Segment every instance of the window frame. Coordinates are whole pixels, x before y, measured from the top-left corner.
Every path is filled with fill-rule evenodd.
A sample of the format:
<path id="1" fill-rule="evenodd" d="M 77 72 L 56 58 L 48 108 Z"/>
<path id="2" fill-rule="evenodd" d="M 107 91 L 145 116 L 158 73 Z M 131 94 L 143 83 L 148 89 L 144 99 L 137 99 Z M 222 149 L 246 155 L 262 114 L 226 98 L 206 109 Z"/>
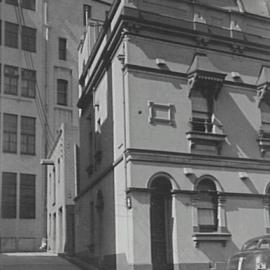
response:
<path id="1" fill-rule="evenodd" d="M 21 96 L 31 98 L 35 98 L 36 94 L 36 72 L 35 70 L 25 69 L 22 68 L 21 71 Z"/>
<path id="2" fill-rule="evenodd" d="M 21 144 L 20 153 L 24 155 L 35 155 L 36 153 L 36 118 L 32 117 L 25 116 L 21 116 L 21 125 L 20 134 Z M 30 129 L 29 126 L 29 121 L 32 121 L 32 126 Z M 28 121 L 28 124 L 25 124 L 27 123 L 26 121 Z M 22 123 L 24 122 L 25 120 L 25 123 Z"/>
<path id="3" fill-rule="evenodd" d="M 58 42 L 58 56 L 59 60 L 65 60 L 63 61 L 67 60 L 67 39 L 65 38 L 59 37 Z"/>
<path id="4" fill-rule="evenodd" d="M 36 176 L 32 174 L 20 174 L 20 191 L 19 212 L 19 218 L 22 219 L 35 219 L 36 217 Z M 24 188 L 22 187 L 26 187 L 26 191 Z"/>
<path id="5" fill-rule="evenodd" d="M 57 95 L 56 99 L 57 105 L 64 106 L 68 106 L 68 80 L 62 79 L 57 79 Z"/>
<path id="6" fill-rule="evenodd" d="M 12 48 L 16 48 L 16 50 L 19 46 L 19 25 L 11 22 L 5 21 L 5 46 Z"/>
<path id="7" fill-rule="evenodd" d="M 18 94 L 19 76 L 19 68 L 14 66 L 9 65 L 5 65 L 4 68 L 4 94 L 17 96 Z"/>
<path id="8" fill-rule="evenodd" d="M 1 202 L 2 200 L 1 207 L 1 218 L 6 219 L 15 219 L 17 216 L 17 174 L 12 172 L 2 172 L 2 195 Z M 13 177 L 9 180 L 8 177 Z"/>
<path id="9" fill-rule="evenodd" d="M 14 114 L 4 113 L 3 116 L 3 150 L 1 150 L 5 153 L 12 153 L 16 154 L 17 153 L 18 139 L 18 116 Z M 11 126 L 7 127 L 7 118 L 5 117 L 14 117 L 14 123 L 11 123 Z M 13 125 L 15 126 L 12 127 L 12 124 Z"/>
<path id="10" fill-rule="evenodd" d="M 22 26 L 21 33 L 21 49 L 27 51 L 32 52 L 36 52 L 36 33 L 38 31 L 34 28 L 26 26 Z"/>
<path id="11" fill-rule="evenodd" d="M 34 0 L 21 0 L 21 6 L 22 8 L 35 11 L 36 9 L 36 1 Z"/>
<path id="12" fill-rule="evenodd" d="M 199 199 L 200 203 L 197 205 L 198 227 L 199 232 L 217 232 L 218 228 L 218 208 L 217 191 L 215 182 L 211 179 L 206 177 L 202 179 L 197 183 L 196 190 L 199 194 Z M 212 219 L 208 221 L 210 222 L 207 224 L 201 224 L 200 221 L 200 213 L 201 213 L 206 210 L 210 211 L 211 214 L 212 212 Z"/>
<path id="13" fill-rule="evenodd" d="M 11 5 L 18 6 L 19 5 L 18 0 L 5 0 L 5 3 Z"/>

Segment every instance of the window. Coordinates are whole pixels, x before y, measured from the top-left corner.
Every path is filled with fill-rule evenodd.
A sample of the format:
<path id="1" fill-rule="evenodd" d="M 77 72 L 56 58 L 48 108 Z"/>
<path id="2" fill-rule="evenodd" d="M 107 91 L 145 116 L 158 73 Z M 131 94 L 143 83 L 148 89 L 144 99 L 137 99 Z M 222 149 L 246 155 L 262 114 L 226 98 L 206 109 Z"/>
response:
<path id="1" fill-rule="evenodd" d="M 226 73 L 224 73 L 215 67 L 206 54 L 199 53 L 195 54 L 192 62 L 188 70 L 188 78 L 189 96 L 191 103 L 191 118 L 189 122 L 191 129 L 185 134 L 189 142 L 191 152 L 197 151 L 199 153 L 206 151 L 209 153 L 220 155 L 224 141 L 226 136 L 223 131 L 223 127 L 221 121 L 216 116 L 214 111 L 215 103 L 222 88 Z"/>
<path id="2" fill-rule="evenodd" d="M 30 51 L 31 52 L 35 52 L 36 50 L 36 29 L 24 26 L 22 26 L 22 36 L 21 40 L 22 46 L 22 50 Z"/>
<path id="3" fill-rule="evenodd" d="M 0 46 L 2 43 L 2 22 L 0 19 Z M 1 1 L 0 0 L 0 2 L 1 2 Z"/>
<path id="4" fill-rule="evenodd" d="M 4 114 L 3 117 L 3 152 L 14 153 L 18 152 L 17 151 L 17 116 L 12 114 Z"/>
<path id="5" fill-rule="evenodd" d="M 57 82 L 57 103 L 58 105 L 62 105 L 66 106 L 67 104 L 67 97 L 68 83 L 67 81 L 62 79 L 58 79 Z"/>
<path id="6" fill-rule="evenodd" d="M 25 97 L 35 98 L 36 82 L 36 71 L 33 70 L 23 69 L 21 71 L 21 95 Z"/>
<path id="7" fill-rule="evenodd" d="M 56 174 L 55 167 L 53 167 L 53 179 L 52 177 L 53 182 L 52 187 L 52 191 L 53 195 L 52 196 L 52 205 L 55 205 L 56 201 Z"/>
<path id="8" fill-rule="evenodd" d="M 94 252 L 95 248 L 95 233 L 96 235 L 95 230 L 96 232 L 95 227 L 95 211 L 94 202 L 92 202 L 94 201 L 90 202 L 90 241 L 89 248 L 90 252 Z"/>
<path id="9" fill-rule="evenodd" d="M 60 183 L 61 179 L 61 165 L 60 158 L 58 158 L 57 166 L 58 176 L 58 183 Z"/>
<path id="10" fill-rule="evenodd" d="M 192 107 L 192 118 L 190 122 L 192 131 L 202 132 L 205 133 L 212 132 L 212 125 L 213 105 L 213 99 L 209 97 L 208 101 L 200 92 L 193 92 L 192 95 L 191 103 Z"/>
<path id="11" fill-rule="evenodd" d="M 34 155 L 35 153 L 35 118 L 22 116 L 21 119 L 21 153 L 24 154 Z"/>
<path id="12" fill-rule="evenodd" d="M 18 76 L 19 76 L 17 67 L 5 65 L 4 70 L 4 93 L 6 94 L 13 95 L 17 95 L 18 93 Z"/>
<path id="13" fill-rule="evenodd" d="M 16 179 L 16 173 L 11 173 L 3 172 L 2 175 L 2 207 L 1 211 L 2 215 L 2 218 L 16 218 L 16 200 L 17 196 L 16 191 L 16 184 L 17 186 Z"/>
<path id="14" fill-rule="evenodd" d="M 36 199 L 35 192 L 35 175 L 27 174 L 21 174 L 20 177 L 20 218 L 35 218 L 35 203 Z"/>
<path id="15" fill-rule="evenodd" d="M 18 6 L 18 0 L 6 0 L 5 2 L 8 4 Z"/>
<path id="16" fill-rule="evenodd" d="M 66 48 L 66 44 L 67 40 L 64 38 L 59 38 L 59 53 L 58 51 L 59 55 L 59 59 L 62 60 L 66 60 L 66 52 L 67 52 Z"/>
<path id="17" fill-rule="evenodd" d="M 21 7 L 26 9 L 35 10 L 35 0 L 21 0 Z"/>
<path id="18" fill-rule="evenodd" d="M 85 5 L 87 4 L 83 5 L 83 25 L 86 26 L 88 21 L 88 19 L 92 18 L 91 17 L 91 6 L 89 5 Z"/>
<path id="19" fill-rule="evenodd" d="M 0 94 L 2 90 L 2 66 L 0 63 Z"/>
<path id="20" fill-rule="evenodd" d="M 18 24 L 11 23 L 9 22 L 5 22 L 5 45 L 9 47 L 16 48 L 18 48 Z"/>
<path id="21" fill-rule="evenodd" d="M 201 192 L 200 197 L 200 203 L 198 206 L 198 219 L 199 231 L 202 232 L 209 232 L 216 231 L 217 229 L 218 224 L 217 213 L 217 203 L 216 188 L 215 184 L 212 180 L 208 179 L 204 179 L 199 182 L 199 183 L 197 187 L 197 190 Z"/>
<path id="22" fill-rule="evenodd" d="M 262 66 L 257 80 L 257 94 L 259 101 L 258 106 L 260 111 L 261 125 L 259 130 L 258 131 L 258 143 L 261 153 L 262 156 L 269 155 L 270 147 L 269 148 L 270 128 L 270 98 L 269 91 L 267 91 L 269 82 L 270 81 L 270 77 L 269 75 L 270 67 L 266 66 Z"/>

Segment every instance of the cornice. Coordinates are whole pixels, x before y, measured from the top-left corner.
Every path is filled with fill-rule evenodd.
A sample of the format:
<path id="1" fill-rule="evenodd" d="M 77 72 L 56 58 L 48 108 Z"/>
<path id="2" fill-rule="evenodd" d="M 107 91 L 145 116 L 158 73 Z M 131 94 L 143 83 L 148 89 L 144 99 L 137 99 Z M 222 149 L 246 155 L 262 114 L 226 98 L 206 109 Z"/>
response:
<path id="1" fill-rule="evenodd" d="M 171 76 L 179 79 L 180 78 L 187 81 L 186 82 L 187 84 L 188 75 L 187 73 L 174 71 L 167 69 L 162 69 L 150 67 L 134 64 L 126 63 L 128 64 L 124 64 L 123 69 L 124 71 L 133 72 L 138 72 L 151 74 L 155 74 L 158 76 L 163 76 L 161 75 L 167 76 Z M 256 91 L 256 85 L 252 84 L 249 84 L 242 82 L 235 81 L 225 80 L 223 85 L 228 85 L 241 88 L 252 90 Z"/>
<path id="2" fill-rule="evenodd" d="M 230 197 L 241 197 L 253 199 L 261 199 L 265 201 L 265 202 L 269 202 L 269 198 L 270 199 L 268 194 L 250 193 L 231 192 L 227 192 L 221 191 L 223 192 L 214 192 L 211 194 L 216 194 L 217 196 L 222 198 L 224 199 Z M 171 189 L 171 194 L 176 196 L 179 195 L 185 195 L 190 197 L 194 199 L 200 199 L 199 195 L 204 193 L 203 192 L 194 190 L 175 189 Z M 125 190 L 127 194 L 138 193 L 146 193 L 150 194 L 156 191 L 150 188 L 133 187 L 129 187 Z"/>
<path id="3" fill-rule="evenodd" d="M 83 93 L 78 102 L 78 107 L 83 108 L 88 94 L 94 87 L 98 79 L 98 77 L 107 66 L 116 48 L 123 38 L 123 29 L 127 30 L 124 35 L 138 33 L 143 30 L 141 29 L 155 32 L 166 33 L 166 35 L 181 36 L 191 39 L 195 42 L 200 37 L 206 40 L 206 44 L 213 43 L 226 45 L 232 48 L 231 54 L 236 54 L 243 55 L 243 57 L 248 57 L 248 55 L 243 53 L 243 49 L 260 52 L 262 54 L 270 55 L 270 40 L 262 37 L 241 32 L 238 33 L 241 35 L 231 36 L 231 31 L 225 29 L 223 34 L 212 34 L 204 30 L 205 27 L 213 27 L 208 25 L 203 25 L 204 27 L 196 29 L 194 26 L 195 22 L 191 21 L 187 21 L 166 17 L 158 14 L 147 12 L 133 8 L 127 7 L 123 7 L 121 14 L 117 20 L 113 29 L 110 30 L 111 22 L 116 11 L 119 6 L 120 0 L 118 0 L 114 6 L 108 20 L 105 22 L 104 27 L 85 66 L 85 68 L 80 78 L 80 83 L 84 86 Z M 87 76 L 90 67 L 94 62 L 95 57 L 100 49 L 101 44 L 106 37 L 107 42 L 99 56 L 87 82 L 83 82 Z M 245 39 L 248 37 L 253 37 L 249 40 Z M 207 49 L 211 49 L 209 46 Z M 199 49 L 200 45 L 197 46 Z"/>
<path id="4" fill-rule="evenodd" d="M 155 164 L 174 165 L 199 167 L 208 168 L 220 168 L 233 170 L 250 171 L 259 171 L 270 172 L 270 161 L 261 159 L 237 158 L 220 156 L 202 155 L 193 154 L 177 152 L 159 151 L 154 150 L 134 149 L 127 149 L 125 152 L 127 162 L 132 162 L 130 163 L 139 162 L 148 164 L 150 163 Z"/>

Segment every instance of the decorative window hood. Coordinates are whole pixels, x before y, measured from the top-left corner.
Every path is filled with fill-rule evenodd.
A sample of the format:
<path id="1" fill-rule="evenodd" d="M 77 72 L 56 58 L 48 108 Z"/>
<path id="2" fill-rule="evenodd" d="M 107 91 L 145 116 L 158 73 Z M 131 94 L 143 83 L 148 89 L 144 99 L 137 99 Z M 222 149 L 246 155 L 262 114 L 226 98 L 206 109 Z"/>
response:
<path id="1" fill-rule="evenodd" d="M 201 119 L 196 119 L 194 114 L 196 109 L 192 108 L 192 119 L 190 122 L 191 126 L 191 130 L 186 133 L 186 137 L 190 144 L 190 149 L 193 150 L 198 146 L 208 151 L 213 151 L 219 155 L 226 136 L 223 132 L 222 127 L 222 123 L 214 116 L 214 100 L 216 100 L 223 84 L 226 74 L 217 69 L 211 62 L 206 54 L 199 54 L 195 54 L 193 61 L 188 71 L 188 75 L 189 97 L 191 100 L 199 96 L 206 100 L 207 108 L 207 118 L 203 123 Z"/>
<path id="2" fill-rule="evenodd" d="M 262 66 L 257 82 L 257 88 L 258 106 L 261 112 L 261 127 L 259 131 L 258 132 L 258 140 L 257 138 L 258 143 L 262 156 L 263 156 L 268 152 L 270 151 L 270 67 L 268 66 Z"/>

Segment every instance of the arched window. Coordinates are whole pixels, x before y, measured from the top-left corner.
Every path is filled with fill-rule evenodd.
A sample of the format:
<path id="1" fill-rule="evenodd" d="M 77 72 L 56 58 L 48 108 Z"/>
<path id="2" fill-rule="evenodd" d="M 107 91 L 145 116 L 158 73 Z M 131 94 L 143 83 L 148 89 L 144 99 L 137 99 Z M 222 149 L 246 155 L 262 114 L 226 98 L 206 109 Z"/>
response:
<path id="1" fill-rule="evenodd" d="M 218 210 L 217 193 L 216 186 L 213 180 L 209 179 L 210 178 L 205 178 L 200 181 L 197 186 L 197 191 L 199 191 L 200 201 L 197 208 L 198 214 L 198 221 L 199 231 L 202 232 L 210 232 L 217 231 L 218 224 L 218 220 L 217 215 Z"/>
<path id="2" fill-rule="evenodd" d="M 171 196 L 170 192 L 172 188 L 170 181 L 164 177 L 158 177 L 152 181 L 150 187 L 152 191 L 151 193 L 150 208 L 151 239 L 151 248 L 152 262 L 153 270 L 168 270 L 172 269 L 172 222 L 171 224 L 172 217 Z"/>

